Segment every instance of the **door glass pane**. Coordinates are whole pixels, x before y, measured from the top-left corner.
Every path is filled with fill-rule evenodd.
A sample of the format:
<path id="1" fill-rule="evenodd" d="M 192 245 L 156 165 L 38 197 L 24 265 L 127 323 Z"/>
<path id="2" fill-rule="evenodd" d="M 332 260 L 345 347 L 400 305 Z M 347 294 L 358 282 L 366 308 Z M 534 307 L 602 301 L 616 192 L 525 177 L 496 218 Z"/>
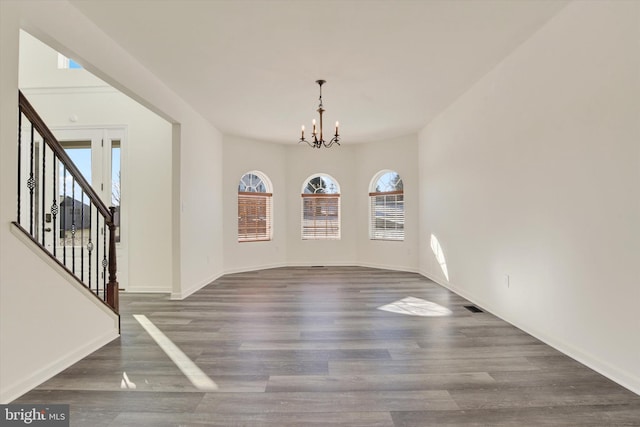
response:
<path id="1" fill-rule="evenodd" d="M 115 210 L 114 223 L 116 227 L 116 242 L 120 242 L 120 217 L 121 195 L 121 142 L 118 140 L 112 140 L 111 161 L 112 168 L 111 175 L 112 183 L 111 187 L 112 191 L 111 199 L 112 205 L 116 208 Z"/>
<path id="2" fill-rule="evenodd" d="M 89 184 L 91 184 L 91 141 L 66 141 L 61 143 L 67 154 L 82 174 Z"/>
<path id="3" fill-rule="evenodd" d="M 90 219 L 90 211 L 88 198 L 81 189 L 80 185 L 74 180 L 63 164 L 59 162 L 59 190 L 60 198 L 59 205 L 61 210 L 60 219 L 60 244 L 77 246 L 87 244 L 84 240 L 89 238 L 88 226 Z M 72 161 L 86 180 L 90 185 L 92 178 L 92 162 L 91 141 L 62 141 L 61 144 Z M 72 233 L 74 227 L 76 232 Z"/>

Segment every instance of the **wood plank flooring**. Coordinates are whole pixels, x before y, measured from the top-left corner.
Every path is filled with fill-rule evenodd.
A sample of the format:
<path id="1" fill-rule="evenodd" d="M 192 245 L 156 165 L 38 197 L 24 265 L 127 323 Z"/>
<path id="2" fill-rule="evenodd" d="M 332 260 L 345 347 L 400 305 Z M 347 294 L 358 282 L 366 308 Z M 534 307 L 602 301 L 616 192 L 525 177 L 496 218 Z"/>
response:
<path id="1" fill-rule="evenodd" d="M 640 426 L 640 397 L 488 313 L 472 313 L 463 307 L 471 303 L 419 275 L 357 267 L 295 267 L 227 275 L 184 301 L 170 301 L 166 295 L 121 294 L 122 336 L 14 402 L 61 403 L 71 404 L 71 426 L 364 426 Z M 134 314 L 144 315 L 186 354 L 219 387 L 214 391 L 202 391 L 193 384 L 134 318 Z M 421 298 L 451 311 L 449 316 L 412 316 L 377 309 L 407 297 Z"/>

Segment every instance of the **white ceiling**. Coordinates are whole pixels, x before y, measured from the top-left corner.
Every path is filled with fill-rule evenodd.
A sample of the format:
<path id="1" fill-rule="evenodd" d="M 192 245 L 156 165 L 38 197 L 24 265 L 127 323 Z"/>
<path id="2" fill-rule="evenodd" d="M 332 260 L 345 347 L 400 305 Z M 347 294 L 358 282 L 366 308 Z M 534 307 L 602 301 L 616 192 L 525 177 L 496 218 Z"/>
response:
<path id="1" fill-rule="evenodd" d="M 520 0 L 388 1 L 315 1 L 175 0 L 157 1 L 135 0 L 71 0 L 75 6 L 224 133 L 283 143 L 296 143 L 303 123 L 309 130 L 318 102 L 317 78 L 328 80 L 322 89 L 327 132 L 336 120 L 340 120 L 342 141 L 346 144 L 384 139 L 417 132 L 565 6 L 565 1 Z"/>

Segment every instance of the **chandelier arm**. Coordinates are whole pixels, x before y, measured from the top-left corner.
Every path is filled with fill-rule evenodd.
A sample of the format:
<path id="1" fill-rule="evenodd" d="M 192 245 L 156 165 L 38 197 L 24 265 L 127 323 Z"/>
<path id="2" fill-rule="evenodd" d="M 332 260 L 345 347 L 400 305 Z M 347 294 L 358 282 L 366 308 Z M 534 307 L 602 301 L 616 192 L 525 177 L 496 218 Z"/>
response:
<path id="1" fill-rule="evenodd" d="M 307 140 L 304 138 L 299 138 L 301 139 L 297 142 L 299 143 L 303 142 L 307 143 L 310 147 L 314 147 L 315 145 L 311 142 Z"/>

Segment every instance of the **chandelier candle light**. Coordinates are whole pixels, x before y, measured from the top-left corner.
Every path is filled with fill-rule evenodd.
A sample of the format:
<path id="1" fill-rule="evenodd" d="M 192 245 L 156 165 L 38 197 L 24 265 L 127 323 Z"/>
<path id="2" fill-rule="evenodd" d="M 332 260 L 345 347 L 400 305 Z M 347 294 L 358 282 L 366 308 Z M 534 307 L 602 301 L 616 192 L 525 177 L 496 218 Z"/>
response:
<path id="1" fill-rule="evenodd" d="M 323 114 L 324 110 L 322 100 L 322 85 L 327 82 L 324 80 L 316 80 L 316 83 L 319 85 L 320 89 L 319 105 L 317 111 L 319 114 L 319 133 L 318 133 L 315 119 L 312 120 L 313 130 L 312 134 L 313 140 L 311 141 L 306 140 L 304 135 L 305 127 L 302 125 L 301 137 L 298 143 L 305 142 L 310 146 L 314 148 L 320 148 L 323 146 L 327 148 L 331 147 L 334 143 L 340 146 L 339 139 L 339 122 L 336 121 L 335 126 L 335 135 L 329 142 L 325 141 L 323 137 Z"/>

